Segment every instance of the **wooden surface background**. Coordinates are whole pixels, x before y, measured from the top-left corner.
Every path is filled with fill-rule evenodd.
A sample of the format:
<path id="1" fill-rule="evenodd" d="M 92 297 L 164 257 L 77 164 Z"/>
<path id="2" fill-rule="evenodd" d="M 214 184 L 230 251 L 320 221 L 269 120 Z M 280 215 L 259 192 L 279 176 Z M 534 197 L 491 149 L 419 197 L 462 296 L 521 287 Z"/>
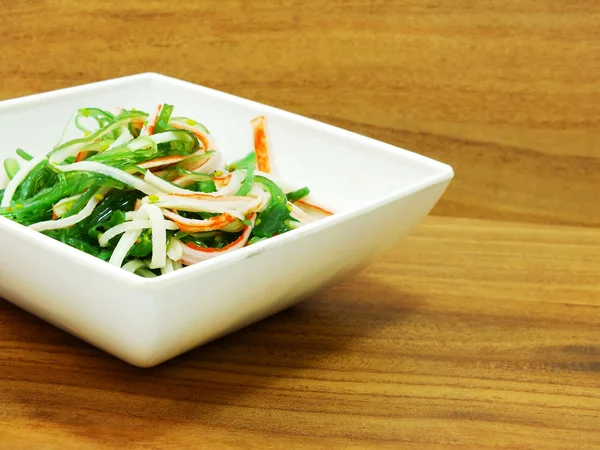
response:
<path id="1" fill-rule="evenodd" d="M 0 100 L 145 71 L 161 72 L 290 110 L 440 159 L 454 166 L 456 177 L 442 201 L 412 235 L 357 276 L 321 292 L 292 309 L 152 369 L 135 369 L 0 300 L 0 447 L 9 449 L 138 448 L 600 448 L 600 211 L 596 192 L 600 185 L 600 2 L 593 0 L 383 0 L 319 1 L 282 0 L 201 2 L 130 1 L 2 0 L 0 19 Z"/>

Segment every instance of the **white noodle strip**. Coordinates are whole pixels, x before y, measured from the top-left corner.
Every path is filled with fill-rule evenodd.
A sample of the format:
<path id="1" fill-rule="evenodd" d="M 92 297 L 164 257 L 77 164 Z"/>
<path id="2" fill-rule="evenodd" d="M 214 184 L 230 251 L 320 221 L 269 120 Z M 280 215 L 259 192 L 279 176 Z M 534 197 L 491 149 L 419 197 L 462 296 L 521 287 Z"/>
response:
<path id="1" fill-rule="evenodd" d="M 152 224 L 151 220 L 134 220 L 122 223 L 111 228 L 101 235 L 101 236 L 98 240 L 100 247 L 106 247 L 112 239 L 118 235 L 130 230 L 135 229 L 142 229 L 140 230 L 151 228 Z M 168 221 L 165 225 L 166 229 L 173 230 L 179 230 L 178 226 L 174 222 Z"/>
<path id="2" fill-rule="evenodd" d="M 59 164 L 68 158 L 76 156 L 83 148 L 91 144 L 89 141 L 84 143 L 80 143 L 74 144 L 59 151 L 49 156 L 49 160 L 51 164 Z"/>
<path id="3" fill-rule="evenodd" d="M 109 150 L 125 144 L 133 140 L 134 138 L 132 134 L 130 133 L 128 129 L 126 129 L 108 148 L 107 150 Z"/>
<path id="4" fill-rule="evenodd" d="M 54 168 L 62 172 L 79 171 L 85 171 L 103 174 L 122 182 L 148 195 L 155 194 L 161 192 L 157 188 L 142 180 L 128 173 L 121 170 L 101 163 L 88 161 L 83 161 L 67 165 L 53 165 Z"/>
<path id="5" fill-rule="evenodd" d="M 116 127 L 114 123 L 109 125 L 98 135 L 94 141 L 86 140 L 82 142 L 74 143 L 60 150 L 54 152 L 49 155 L 49 160 L 51 164 L 59 164 L 63 162 L 68 158 L 76 155 L 84 148 L 93 144 L 98 144 L 102 136 L 106 136 L 110 132 L 114 131 Z"/>
<path id="6" fill-rule="evenodd" d="M 29 226 L 30 229 L 37 231 L 42 231 L 66 228 L 74 225 L 90 216 L 99 202 L 100 202 L 103 196 L 94 195 L 80 212 L 72 216 L 62 219 L 39 222 Z"/>
<path id="7" fill-rule="evenodd" d="M 171 131 L 165 131 L 167 132 L 162 132 L 148 137 L 150 139 L 156 143 L 157 145 L 160 144 L 177 140 L 179 140 L 180 132 L 179 134 L 175 132 Z"/>
<path id="8" fill-rule="evenodd" d="M 195 192 L 176 186 L 165 180 L 155 175 L 149 170 L 147 170 L 144 176 L 144 180 L 149 184 L 153 186 L 163 192 L 171 194 L 194 194 Z"/>
<path id="9" fill-rule="evenodd" d="M 146 137 L 139 137 L 137 138 L 132 140 L 127 144 L 127 148 L 133 151 L 140 150 L 138 149 L 153 147 L 155 144 L 150 138 Z"/>
<path id="10" fill-rule="evenodd" d="M 54 206 L 56 207 L 60 207 L 74 200 L 76 200 L 82 196 L 84 194 L 80 194 L 65 198 L 57 202 Z"/>
<path id="11" fill-rule="evenodd" d="M 133 246 L 140 235 L 143 229 L 132 229 L 124 233 L 120 239 L 109 261 L 109 263 L 118 267 L 121 267 L 126 256 L 129 251 Z M 144 208 L 140 208 L 136 213 L 134 219 L 137 220 L 148 220 L 148 214 Z"/>
<path id="12" fill-rule="evenodd" d="M 5 208 L 9 206 L 18 187 L 32 170 L 40 163 L 45 160 L 46 160 L 46 156 L 38 156 L 24 164 L 14 177 L 10 180 L 6 187 L 2 201 L 0 204 L 0 207 Z"/>
<path id="13" fill-rule="evenodd" d="M 246 170 L 237 170 L 231 173 L 231 177 L 228 184 L 217 191 L 218 195 L 226 196 L 235 195 L 239 190 L 246 176 L 247 172 Z"/>
<path id="14" fill-rule="evenodd" d="M 151 203 L 161 208 L 176 209 L 193 212 L 205 212 L 221 214 L 226 213 L 243 220 L 246 213 L 255 209 L 260 203 L 261 199 L 254 199 L 249 197 L 249 201 L 245 200 L 223 200 L 219 201 L 201 200 L 173 195 L 174 196 L 160 195 L 156 196 L 160 199 Z M 147 197 L 142 200 L 146 204 L 150 201 Z"/>
<path id="15" fill-rule="evenodd" d="M 53 211 L 56 216 L 60 217 L 67 213 L 69 209 L 69 206 L 72 206 L 76 200 L 82 196 L 82 193 L 74 196 L 62 199 L 53 206 Z"/>
<path id="16" fill-rule="evenodd" d="M 167 258 L 166 261 L 165 265 L 162 269 L 161 267 L 161 274 L 163 275 L 174 271 L 173 262 L 170 258 Z"/>
<path id="17" fill-rule="evenodd" d="M 136 273 L 139 275 L 145 278 L 154 278 L 158 276 L 149 270 L 144 268 L 142 268 Z"/>
<path id="18" fill-rule="evenodd" d="M 154 269 L 165 267 L 166 261 L 166 248 L 167 244 L 166 237 L 166 222 L 163 216 L 163 214 L 160 208 L 154 205 L 144 205 L 141 209 L 145 208 L 151 223 L 152 229 L 152 244 L 153 248 L 152 253 L 152 258 L 149 268 Z"/>
<path id="19" fill-rule="evenodd" d="M 152 269 L 165 267 L 166 262 L 166 232 L 167 226 L 171 229 L 173 225 L 168 225 L 167 220 L 165 222 L 161 209 L 154 205 L 145 204 L 135 213 L 134 222 L 147 220 L 150 224 L 149 228 L 152 230 L 152 259 L 149 267 Z M 126 230 L 118 243 L 111 257 L 109 262 L 114 265 L 120 267 L 127 254 L 141 233 L 142 229 L 137 227 Z"/>
<path id="20" fill-rule="evenodd" d="M 130 272 L 134 273 L 138 270 L 142 268 L 146 268 L 148 266 L 147 265 L 144 261 L 136 259 L 137 260 L 132 260 L 125 264 L 122 268 Z"/>
<path id="21" fill-rule="evenodd" d="M 179 261 L 183 254 L 183 250 L 181 242 L 173 237 L 171 237 L 168 244 L 167 249 L 167 255 L 171 260 L 175 261 Z"/>

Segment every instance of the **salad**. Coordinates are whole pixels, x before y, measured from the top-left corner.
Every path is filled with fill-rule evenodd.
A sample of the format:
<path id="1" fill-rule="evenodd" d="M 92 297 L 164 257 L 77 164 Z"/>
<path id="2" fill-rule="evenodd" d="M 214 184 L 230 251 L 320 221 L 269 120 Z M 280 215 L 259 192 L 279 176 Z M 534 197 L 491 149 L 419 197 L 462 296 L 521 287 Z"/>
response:
<path id="1" fill-rule="evenodd" d="M 308 224 L 332 213 L 305 201 L 309 188 L 284 192 L 282 182 L 272 177 L 264 116 L 251 120 L 254 137 L 254 150 L 242 159 L 225 164 L 212 136 L 204 126 L 190 118 L 173 116 L 173 105 L 161 104 L 150 114 L 135 109 L 110 112 L 97 108 L 85 108 L 77 111 L 69 124 L 76 128 L 81 137 L 65 141 L 64 136 L 56 147 L 46 155 L 34 157 L 18 148 L 15 157 L 3 161 L 8 182 L 0 192 L 0 215 L 131 272 L 144 277 L 153 277 L 230 252 Z"/>

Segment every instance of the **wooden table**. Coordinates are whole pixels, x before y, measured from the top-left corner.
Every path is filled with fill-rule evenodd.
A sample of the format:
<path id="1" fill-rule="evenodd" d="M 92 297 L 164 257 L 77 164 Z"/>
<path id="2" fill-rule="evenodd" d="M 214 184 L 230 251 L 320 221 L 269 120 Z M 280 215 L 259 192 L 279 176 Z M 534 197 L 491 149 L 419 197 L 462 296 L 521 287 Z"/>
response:
<path id="1" fill-rule="evenodd" d="M 150 0 L 86 2 L 12 0 L 3 2 L 0 18 L 0 98 L 7 98 L 144 71 L 158 71 L 264 102 L 356 131 L 444 161 L 454 166 L 457 177 L 433 213 L 412 235 L 357 276 L 319 293 L 298 306 L 152 369 L 135 369 L 6 303 L 0 301 L 0 447 L 9 449 L 132 448 L 551 448 L 600 448 L 600 216 L 596 192 L 600 186 L 600 3 L 592 0 L 484 0 L 310 1 L 278 0 L 168 3 Z"/>

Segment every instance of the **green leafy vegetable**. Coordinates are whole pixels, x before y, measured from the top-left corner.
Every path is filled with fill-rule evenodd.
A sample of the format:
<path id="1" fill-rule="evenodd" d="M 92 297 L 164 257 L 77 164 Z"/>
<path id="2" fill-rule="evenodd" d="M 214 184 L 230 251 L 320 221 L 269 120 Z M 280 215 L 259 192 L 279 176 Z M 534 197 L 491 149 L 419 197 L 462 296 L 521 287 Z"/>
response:
<path id="1" fill-rule="evenodd" d="M 261 176 L 256 176 L 255 180 L 263 185 L 266 190 L 270 195 L 269 207 L 277 203 L 287 203 L 287 198 L 285 194 L 278 185 L 271 180 L 265 177 Z"/>
<path id="2" fill-rule="evenodd" d="M 33 159 L 33 156 L 26 152 L 22 149 L 21 148 L 17 148 L 16 153 L 22 158 L 27 161 L 29 161 Z"/>
<path id="3" fill-rule="evenodd" d="M 128 254 L 128 256 L 138 258 L 142 258 L 146 257 L 151 254 L 152 248 L 152 239 L 150 230 L 145 230 L 138 239 L 138 241 L 131 249 Z"/>
<path id="4" fill-rule="evenodd" d="M 198 190 L 199 192 L 208 193 L 212 193 L 217 191 L 216 184 L 215 186 L 214 180 L 207 180 L 205 181 L 198 181 L 197 184 Z"/>
<path id="5" fill-rule="evenodd" d="M 287 204 L 287 198 L 284 192 L 271 180 L 262 176 L 256 176 L 255 179 L 257 182 L 261 183 L 270 195 L 270 200 L 266 209 L 258 215 L 252 235 L 267 238 L 284 233 L 291 230 L 291 222 L 296 220 L 291 217 L 290 210 Z"/>
<path id="6" fill-rule="evenodd" d="M 198 140 L 193 133 L 186 130 L 171 130 L 176 139 L 158 145 L 158 156 L 185 155 L 185 156 L 190 155 L 198 150 L 199 146 Z"/>
<path id="7" fill-rule="evenodd" d="M 256 166 L 256 153 L 250 153 L 244 158 L 233 163 L 229 167 L 229 171 L 238 170 L 247 170 L 246 175 L 244 180 L 241 186 L 236 195 L 240 196 L 244 196 L 248 194 L 252 188 L 254 181 L 254 173 Z"/>
<path id="8" fill-rule="evenodd" d="M 110 149 L 92 156 L 87 159 L 89 161 L 98 162 L 119 168 L 136 165 L 153 158 L 158 154 L 158 149 L 156 145 L 151 139 L 145 138 L 139 138 L 143 143 L 143 147 L 131 149 L 127 144 Z"/>
<path id="9" fill-rule="evenodd" d="M 310 194 L 310 191 L 308 187 L 304 187 L 295 191 L 287 193 L 286 196 L 288 200 L 288 201 L 293 202 L 292 203 L 302 199 Z"/>
<path id="10" fill-rule="evenodd" d="M 154 133 L 159 133 L 165 131 L 175 129 L 169 125 L 169 120 L 172 114 L 173 110 L 173 105 L 163 104 L 160 112 L 157 118 L 156 124 L 154 129 Z"/>
<path id="11" fill-rule="evenodd" d="M 266 239 L 265 237 L 258 236 L 254 236 L 248 241 L 248 245 L 251 245 Z"/>
<path id="12" fill-rule="evenodd" d="M 259 215 L 256 221 L 256 225 L 253 230 L 253 235 L 266 238 L 272 237 L 286 232 L 291 230 L 290 223 L 293 219 L 290 215 L 290 211 L 286 203 L 275 203 Z"/>
<path id="13" fill-rule="evenodd" d="M 103 128 L 113 123 L 115 119 L 114 115 L 108 112 L 98 108 L 84 108 L 79 110 L 75 118 L 75 125 L 83 132 L 90 133 L 94 130 L 86 128 L 81 122 L 81 118 L 91 118 L 95 120 L 97 124 L 97 128 Z M 114 133 L 111 135 L 114 136 Z"/>
<path id="14" fill-rule="evenodd" d="M 20 166 L 17 160 L 13 158 L 7 158 L 4 162 L 4 168 L 7 175 L 9 179 L 12 179 L 19 172 Z"/>
<path id="15" fill-rule="evenodd" d="M 140 192 L 125 190 L 116 190 L 107 195 L 99 204 L 94 211 L 91 216 L 77 225 L 81 233 L 85 233 L 90 237 L 97 241 L 100 231 L 104 231 L 112 226 L 117 226 L 122 218 L 124 222 L 125 211 L 132 210 L 137 199 L 141 197 Z M 113 219 L 113 215 L 117 216 Z"/>

